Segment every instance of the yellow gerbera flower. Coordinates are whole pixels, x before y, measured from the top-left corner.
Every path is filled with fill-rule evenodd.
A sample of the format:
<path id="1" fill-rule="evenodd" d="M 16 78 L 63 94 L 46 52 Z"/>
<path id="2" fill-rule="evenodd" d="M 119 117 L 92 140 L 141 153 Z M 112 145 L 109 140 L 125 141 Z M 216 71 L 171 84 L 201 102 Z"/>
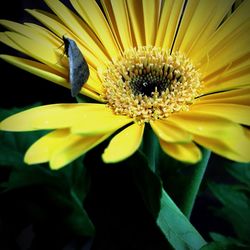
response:
<path id="1" fill-rule="evenodd" d="M 20 24 L 2 19 L 0 23 L 12 31 L 1 34 L 0 40 L 15 49 L 36 59 L 36 61 L 2 54 L 1 58 L 25 70 L 63 86 L 70 87 L 68 80 L 68 58 L 63 56 L 62 39 L 64 35 L 74 40 L 89 64 L 90 76 L 82 88 L 81 93 L 101 103 L 58 104 L 42 106 L 19 113 L 8 118 L 1 123 L 1 129 L 11 131 L 27 131 L 45 129 L 53 130 L 33 144 L 26 153 L 25 160 L 28 164 L 50 162 L 51 168 L 56 169 L 64 166 L 100 143 L 116 132 L 102 155 L 104 161 L 108 163 L 121 161 L 134 153 L 138 148 L 142 140 L 145 125 L 150 125 L 157 136 L 163 151 L 178 160 L 191 163 L 199 161 L 202 157 L 197 143 L 231 160 L 242 162 L 250 162 L 250 133 L 246 126 L 250 124 L 250 38 L 249 34 L 250 20 L 250 1 L 245 1 L 225 20 L 226 16 L 235 1 L 229 0 L 225 1 L 171 0 L 167 1 L 153 0 L 101 0 L 101 7 L 93 0 L 70 0 L 77 14 L 73 12 L 57 0 L 44 0 L 55 14 L 37 10 L 26 10 L 47 28 L 31 23 Z"/>

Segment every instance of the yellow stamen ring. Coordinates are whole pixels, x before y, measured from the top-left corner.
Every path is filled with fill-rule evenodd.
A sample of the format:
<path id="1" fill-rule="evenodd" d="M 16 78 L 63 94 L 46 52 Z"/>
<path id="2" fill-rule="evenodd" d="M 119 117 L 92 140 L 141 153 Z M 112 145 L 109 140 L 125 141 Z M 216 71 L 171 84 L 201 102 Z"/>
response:
<path id="1" fill-rule="evenodd" d="M 135 119 L 135 121 L 140 123 L 147 122 L 158 119 L 165 119 L 172 113 L 184 110 L 188 110 L 190 104 L 192 104 L 195 98 L 200 92 L 201 88 L 200 75 L 188 58 L 178 52 L 169 53 L 169 51 L 150 46 L 135 48 L 124 51 L 123 55 L 110 64 L 107 69 L 100 73 L 104 88 L 104 97 L 107 101 L 108 106 L 112 109 L 115 114 L 120 115 L 125 115 Z"/>

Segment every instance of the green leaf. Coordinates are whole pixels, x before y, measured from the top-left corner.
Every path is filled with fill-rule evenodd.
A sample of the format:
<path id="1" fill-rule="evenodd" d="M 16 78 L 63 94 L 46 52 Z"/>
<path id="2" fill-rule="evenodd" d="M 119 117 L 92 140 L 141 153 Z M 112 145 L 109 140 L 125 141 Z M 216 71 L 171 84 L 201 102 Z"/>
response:
<path id="1" fill-rule="evenodd" d="M 240 247 L 247 247 L 247 246 L 243 244 L 237 239 L 230 237 L 226 237 L 223 235 L 217 233 L 211 232 L 210 231 L 210 235 L 213 240 L 217 242 L 219 242 L 226 245 L 232 245 Z"/>
<path id="2" fill-rule="evenodd" d="M 176 160 L 166 154 L 160 149 L 159 152 L 159 159 L 157 165 L 160 175 L 163 181 L 163 184 L 165 189 L 173 199 L 184 214 L 189 218 L 191 214 L 195 201 L 197 195 L 205 173 L 207 167 L 211 152 L 203 148 L 201 149 L 203 157 L 201 161 L 196 164 L 186 164 Z"/>
<path id="3" fill-rule="evenodd" d="M 227 163 L 225 167 L 226 167 L 227 171 L 234 177 L 238 180 L 243 183 L 248 187 L 248 188 L 250 192 L 250 163 L 243 163 L 229 162 L 231 163 Z"/>
<path id="4" fill-rule="evenodd" d="M 135 183 L 137 186 L 148 210 L 153 216 L 156 219 L 160 210 L 160 206 L 161 192 L 162 186 L 159 178 L 153 173 L 149 167 L 145 158 L 141 154 L 137 153 L 134 155 L 135 162 L 140 162 L 140 164 L 136 165 L 135 165 L 131 168 Z"/>
<path id="5" fill-rule="evenodd" d="M 219 210 L 221 215 L 230 222 L 233 226 L 235 232 L 240 239 L 244 240 L 249 241 L 250 230 L 249 223 L 245 223 L 250 221 L 250 200 L 248 196 L 239 190 L 239 187 L 235 185 L 230 185 L 210 183 L 209 187 L 212 192 L 217 199 L 222 203 L 223 207 Z"/>
<path id="6" fill-rule="evenodd" d="M 175 250 L 176 249 L 180 250 L 193 249 L 199 249 L 206 244 L 206 242 L 189 221 L 185 216 L 179 209 L 164 190 L 162 190 L 161 205 L 161 209 L 157 221 L 158 226 L 159 226 Z"/>

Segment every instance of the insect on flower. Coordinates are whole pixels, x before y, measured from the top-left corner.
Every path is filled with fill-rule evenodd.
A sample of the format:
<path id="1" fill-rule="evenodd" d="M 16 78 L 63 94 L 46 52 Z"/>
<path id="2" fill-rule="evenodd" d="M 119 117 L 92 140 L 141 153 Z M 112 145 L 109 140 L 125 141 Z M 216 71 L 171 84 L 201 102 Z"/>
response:
<path id="1" fill-rule="evenodd" d="M 77 96 L 81 89 L 84 83 L 88 80 L 89 76 L 89 68 L 87 63 L 80 50 L 77 46 L 74 40 L 70 39 L 65 36 L 63 36 L 64 46 L 65 46 L 65 50 L 64 50 L 68 58 L 69 62 L 69 79 L 71 86 L 71 94 L 73 97 Z"/>

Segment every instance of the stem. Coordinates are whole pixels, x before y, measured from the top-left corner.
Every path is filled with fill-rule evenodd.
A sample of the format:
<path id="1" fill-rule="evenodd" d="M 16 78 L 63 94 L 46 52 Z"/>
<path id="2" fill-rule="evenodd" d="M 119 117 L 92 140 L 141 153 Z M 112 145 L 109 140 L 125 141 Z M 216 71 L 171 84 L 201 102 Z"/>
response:
<path id="1" fill-rule="evenodd" d="M 151 170 L 155 173 L 156 169 L 156 165 L 157 155 L 159 145 L 156 137 L 151 127 L 150 126 L 146 126 L 144 132 L 143 141 L 141 149 L 143 153 L 144 153 L 148 160 L 149 165 Z"/>
<path id="2" fill-rule="evenodd" d="M 184 197 L 183 204 L 181 209 L 188 219 L 190 218 L 191 214 L 195 201 L 197 195 L 203 178 L 206 170 L 211 153 L 209 150 L 205 150 L 205 148 L 202 153 L 203 153 L 203 158 L 201 162 L 195 166 L 195 169 L 191 178 L 192 178 L 187 187 L 185 192 L 186 194 Z"/>

